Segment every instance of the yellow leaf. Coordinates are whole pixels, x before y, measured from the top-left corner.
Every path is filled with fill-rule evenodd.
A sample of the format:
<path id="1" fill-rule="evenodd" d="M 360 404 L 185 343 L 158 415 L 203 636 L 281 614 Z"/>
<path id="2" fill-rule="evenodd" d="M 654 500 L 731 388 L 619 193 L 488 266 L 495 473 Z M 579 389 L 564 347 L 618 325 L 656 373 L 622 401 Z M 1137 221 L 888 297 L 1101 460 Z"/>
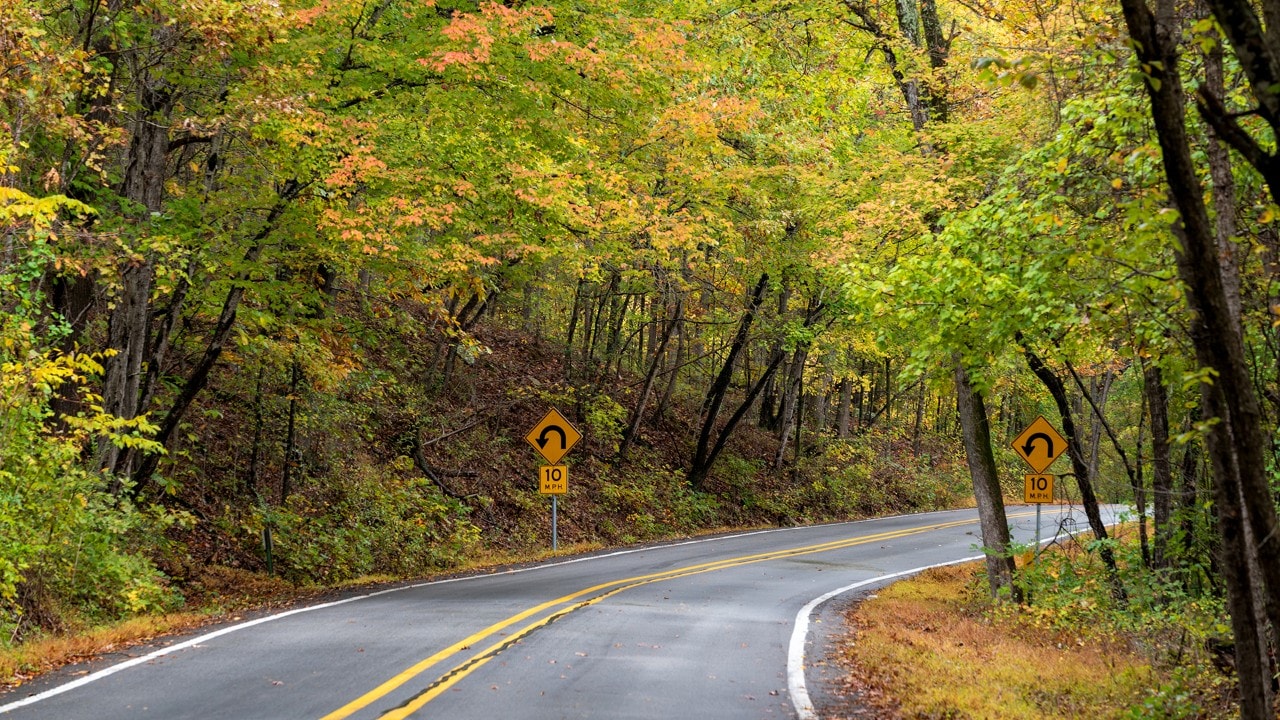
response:
<path id="1" fill-rule="evenodd" d="M 1112 187 L 1117 190 L 1121 189 L 1123 186 L 1123 180 L 1119 178 L 1115 178 L 1111 183 Z"/>

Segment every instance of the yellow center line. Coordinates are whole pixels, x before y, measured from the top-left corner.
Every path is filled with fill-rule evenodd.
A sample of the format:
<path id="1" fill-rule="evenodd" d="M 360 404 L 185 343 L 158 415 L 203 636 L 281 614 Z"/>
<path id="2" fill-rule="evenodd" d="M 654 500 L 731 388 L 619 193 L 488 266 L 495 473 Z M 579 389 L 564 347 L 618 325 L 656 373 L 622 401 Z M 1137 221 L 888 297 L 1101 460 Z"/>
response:
<path id="1" fill-rule="evenodd" d="M 972 524 L 975 520 L 963 520 L 904 530 L 887 531 L 873 535 L 707 562 L 664 571 L 601 583 L 532 607 L 480 630 L 416 663 L 355 700 L 324 716 L 320 720 L 342 720 L 390 693 L 444 659 L 463 651 L 513 625 L 559 605 L 572 602 L 592 593 L 608 591 L 585 601 L 572 604 L 524 627 L 458 665 L 443 675 L 422 694 L 413 698 L 410 702 L 383 715 L 388 720 L 398 720 L 411 714 L 486 663 L 502 649 L 537 629 L 545 626 L 572 612 L 597 603 L 626 590 L 663 580 L 674 579 L 771 560 L 823 552 L 930 531 Z M 1023 513 L 1007 516 L 1011 518 L 1033 514 Z"/>

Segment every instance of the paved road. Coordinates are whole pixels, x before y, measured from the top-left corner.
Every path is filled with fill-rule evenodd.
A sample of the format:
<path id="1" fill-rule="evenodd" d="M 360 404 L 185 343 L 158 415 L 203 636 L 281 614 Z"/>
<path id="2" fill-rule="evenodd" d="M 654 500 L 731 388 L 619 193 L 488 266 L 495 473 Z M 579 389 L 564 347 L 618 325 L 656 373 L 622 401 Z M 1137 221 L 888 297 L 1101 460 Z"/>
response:
<path id="1" fill-rule="evenodd" d="M 73 668 L 0 697 L 0 719 L 107 720 L 118 718 L 320 719 L 423 718 L 730 718 L 812 718 L 805 685 L 805 656 L 819 651 L 807 646 L 808 604 L 843 587 L 881 584 L 887 576 L 977 555 L 976 511 L 962 510 L 815 527 L 756 532 L 597 555 L 504 572 L 415 585 L 303 608 L 173 641 L 169 647 L 99 667 Z M 1030 541 L 1034 528 L 1034 508 L 1009 508 L 1017 539 Z M 1057 529 L 1058 507 L 1044 508 L 1046 535 Z M 1078 509 L 1072 527 L 1087 527 Z"/>

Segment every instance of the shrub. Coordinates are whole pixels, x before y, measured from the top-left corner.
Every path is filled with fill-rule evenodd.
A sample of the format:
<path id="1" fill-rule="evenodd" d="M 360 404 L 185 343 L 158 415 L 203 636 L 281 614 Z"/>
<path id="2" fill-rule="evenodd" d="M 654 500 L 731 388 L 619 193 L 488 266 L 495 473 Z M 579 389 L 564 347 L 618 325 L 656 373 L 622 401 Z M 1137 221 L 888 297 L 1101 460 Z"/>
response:
<path id="1" fill-rule="evenodd" d="M 368 465 L 356 464 L 320 486 L 309 487 L 290 497 L 284 508 L 260 509 L 244 526 L 248 541 L 257 547 L 264 527 L 271 526 L 277 572 L 298 583 L 339 582 L 366 575 L 381 574 L 411 576 L 458 565 L 479 538 L 479 530 L 467 518 L 469 508 L 445 495 L 427 479 L 409 479 L 380 475 Z"/>
<path id="2" fill-rule="evenodd" d="M 120 445 L 158 452 L 158 446 L 145 437 L 152 429 L 144 419 L 125 421 L 105 415 L 83 389 L 91 378 L 101 372 L 100 357 L 59 351 L 56 344 L 69 330 L 46 316 L 40 280 L 53 262 L 51 224 L 59 214 L 90 212 L 85 206 L 58 196 L 36 199 L 10 188 L 0 188 L 0 223 L 27 229 L 24 237 L 16 237 L 10 262 L 0 268 L 0 439 L 0 632 L 6 640 L 18 639 L 33 627 L 49 628 L 108 619 L 169 606 L 179 599 L 166 580 L 141 553 L 144 538 L 158 536 L 176 517 L 155 509 L 140 510 L 127 499 L 127 486 L 84 469 L 81 450 L 100 437 Z M 59 392 L 75 396 L 88 411 L 75 417 L 52 417 L 51 400 Z"/>

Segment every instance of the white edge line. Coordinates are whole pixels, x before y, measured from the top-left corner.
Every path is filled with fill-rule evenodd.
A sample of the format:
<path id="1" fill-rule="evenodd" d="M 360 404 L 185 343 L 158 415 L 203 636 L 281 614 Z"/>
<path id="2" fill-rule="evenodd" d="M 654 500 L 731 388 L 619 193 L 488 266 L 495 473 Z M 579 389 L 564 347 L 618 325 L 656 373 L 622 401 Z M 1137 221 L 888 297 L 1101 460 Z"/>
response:
<path id="1" fill-rule="evenodd" d="M 807 603 L 797 614 L 789 644 L 787 666 L 788 692 L 800 720 L 820 720 L 813 707 L 812 701 L 808 693 L 805 677 L 805 645 L 808 635 L 810 616 L 818 606 L 840 595 L 860 588 L 919 573 L 931 569 L 981 560 L 985 558 L 985 554 L 920 567 L 867 579 L 831 591 Z M 1054 537 L 1041 538 L 1041 545 L 1047 545 L 1055 541 L 1062 535 L 1056 531 Z M 1078 533 L 1067 531 L 1067 536 L 1074 536 Z M 1112 520 L 1116 518 L 1117 512 L 1112 510 Z M 1107 527 L 1115 528 L 1114 523 Z"/>
<path id="2" fill-rule="evenodd" d="M 113 665 L 42 692 L 0 706 L 0 714 L 5 714 L 16 709 L 42 701 L 105 678 L 116 673 L 198 645 L 218 637 L 257 625 L 294 615 L 333 607 L 386 594 L 429 586 L 546 569 L 590 561 L 667 548 L 748 537 L 761 534 L 785 532 L 810 527 L 828 527 L 832 525 L 854 524 L 962 511 L 972 508 L 963 508 L 956 510 L 946 510 L 888 516 L 825 525 L 767 529 L 729 535 L 695 539 L 653 546 L 616 551 L 611 553 L 574 558 L 558 562 L 511 569 L 496 573 L 483 573 L 401 586 L 325 603 L 303 607 L 262 617 L 216 630 Z M 897 576 L 878 577 L 875 581 Z M 803 693 L 803 675 L 801 671 L 801 684 Z M 836 593 L 848 591 L 852 586 Z"/>
<path id="3" fill-rule="evenodd" d="M 984 559 L 984 554 L 946 562 L 924 566 L 889 574 L 882 575 L 854 583 L 829 592 L 809 602 L 797 614 L 789 645 L 787 668 L 788 692 L 800 720 L 818 720 L 818 716 L 814 710 L 807 688 L 805 677 L 805 644 L 808 635 L 810 616 L 818 606 L 839 595 L 867 586 L 919 573 L 929 569 L 965 563 Z"/>

